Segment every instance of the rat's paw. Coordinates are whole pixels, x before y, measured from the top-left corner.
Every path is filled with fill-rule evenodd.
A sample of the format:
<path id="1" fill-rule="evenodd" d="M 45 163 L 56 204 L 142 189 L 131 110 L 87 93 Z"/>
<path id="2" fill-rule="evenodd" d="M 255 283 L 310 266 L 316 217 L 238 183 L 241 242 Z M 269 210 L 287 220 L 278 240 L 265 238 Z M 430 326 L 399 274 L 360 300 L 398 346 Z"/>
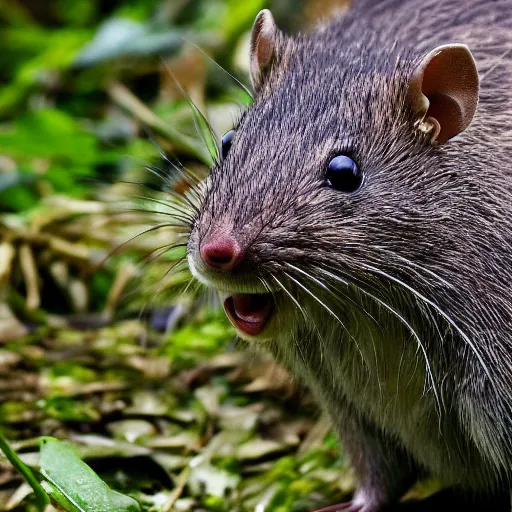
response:
<path id="1" fill-rule="evenodd" d="M 358 512 L 361 510 L 361 506 L 357 505 L 352 502 L 346 502 L 326 507 L 313 512 Z M 352 508 L 355 506 L 357 508 Z"/>
<path id="2" fill-rule="evenodd" d="M 373 499 L 361 492 L 357 492 L 352 501 L 338 504 L 323 508 L 314 512 L 383 512 L 388 509 L 387 507 L 382 505 L 381 501 Z"/>
<path id="3" fill-rule="evenodd" d="M 347 502 L 334 505 L 317 510 L 314 512 L 379 512 L 373 509 L 367 508 L 363 504 L 352 502 Z"/>

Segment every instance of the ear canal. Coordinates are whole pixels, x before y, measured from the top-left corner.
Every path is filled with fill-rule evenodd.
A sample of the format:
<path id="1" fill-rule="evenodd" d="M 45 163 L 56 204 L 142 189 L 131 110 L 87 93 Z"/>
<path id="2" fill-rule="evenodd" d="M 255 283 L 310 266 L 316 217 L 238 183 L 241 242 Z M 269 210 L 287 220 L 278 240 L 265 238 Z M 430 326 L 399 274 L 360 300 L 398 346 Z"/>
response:
<path id="1" fill-rule="evenodd" d="M 468 127 L 474 116 L 478 104 L 479 84 L 478 73 L 474 59 L 468 47 L 464 45 L 452 44 L 440 46 L 428 53 L 422 60 L 416 69 L 409 83 L 408 96 L 408 102 L 416 115 L 421 129 L 426 132 L 432 131 L 432 139 L 442 144 L 462 132 Z"/>
<path id="2" fill-rule="evenodd" d="M 250 47 L 250 71 L 251 79 L 254 89 L 258 90 L 264 82 L 265 76 L 272 62 L 276 55 L 279 30 L 270 11 L 266 9 L 261 11 L 257 16 L 253 26 Z"/>

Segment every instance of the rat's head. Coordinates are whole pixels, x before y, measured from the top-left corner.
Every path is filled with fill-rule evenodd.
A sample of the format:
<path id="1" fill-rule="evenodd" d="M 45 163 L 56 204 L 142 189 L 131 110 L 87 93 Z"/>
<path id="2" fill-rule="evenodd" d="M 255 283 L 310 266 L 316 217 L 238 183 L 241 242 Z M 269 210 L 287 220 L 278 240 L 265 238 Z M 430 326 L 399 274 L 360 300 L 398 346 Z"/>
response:
<path id="1" fill-rule="evenodd" d="M 242 337 L 272 339 L 276 333 L 299 328 L 308 303 L 315 303 L 319 293 L 329 294 L 325 282 L 361 284 L 378 278 L 369 270 L 395 251 L 405 258 L 427 258 L 423 252 L 436 250 L 424 242 L 436 217 L 441 217 L 452 200 L 448 191 L 454 170 L 444 167 L 443 144 L 467 128 L 475 112 L 478 94 L 478 77 L 470 51 L 463 45 L 441 46 L 422 56 L 398 52 L 396 48 L 376 53 L 366 49 L 364 41 L 320 31 L 312 36 L 287 37 L 277 28 L 269 11 L 262 11 L 254 24 L 251 46 L 251 78 L 257 94 L 253 105 L 247 110 L 235 128 L 223 136 L 221 161 L 213 167 L 205 183 L 201 210 L 194 224 L 188 248 L 189 264 L 196 278 L 220 292 L 228 315 Z"/>

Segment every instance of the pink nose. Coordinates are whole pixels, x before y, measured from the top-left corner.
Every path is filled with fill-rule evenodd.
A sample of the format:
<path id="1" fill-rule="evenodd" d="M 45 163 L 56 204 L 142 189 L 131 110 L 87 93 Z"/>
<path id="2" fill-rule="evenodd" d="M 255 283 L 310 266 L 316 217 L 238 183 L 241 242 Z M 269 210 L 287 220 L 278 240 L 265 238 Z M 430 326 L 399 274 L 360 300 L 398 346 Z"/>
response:
<path id="1" fill-rule="evenodd" d="M 229 237 L 221 237 L 217 238 L 212 238 L 204 242 L 203 243 L 200 248 L 200 254 L 205 264 L 213 268 L 220 270 L 231 270 L 238 264 L 241 259 L 242 253 L 241 248 L 235 240 Z"/>

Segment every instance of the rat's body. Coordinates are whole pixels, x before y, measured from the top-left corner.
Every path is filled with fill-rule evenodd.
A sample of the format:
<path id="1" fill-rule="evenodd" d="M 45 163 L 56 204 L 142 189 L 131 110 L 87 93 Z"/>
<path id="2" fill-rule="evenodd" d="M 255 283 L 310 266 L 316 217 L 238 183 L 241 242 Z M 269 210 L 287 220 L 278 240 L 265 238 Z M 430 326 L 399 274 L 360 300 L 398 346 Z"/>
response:
<path id="1" fill-rule="evenodd" d="M 276 29 L 268 13 L 258 19 L 253 38 L 252 73 L 257 92 L 253 106 L 242 117 L 225 160 L 212 170 L 189 245 L 190 267 L 201 280 L 230 296 L 225 305 L 236 327 L 249 339 L 263 340 L 280 361 L 308 385 L 332 417 L 355 468 L 359 484 L 352 508 L 374 512 L 397 500 L 419 476 L 434 475 L 449 485 L 493 497 L 510 491 L 512 479 L 512 1 L 458 0 L 454 1 L 358 2 L 348 15 L 311 34 L 290 38 Z M 365 173 L 360 188 L 349 194 L 326 186 L 326 166 L 333 154 L 349 155 Z M 439 50 L 425 58 L 434 48 L 451 43 L 468 44 L 478 66 L 480 89 L 471 74 L 471 61 L 460 47 L 448 57 L 450 69 L 460 56 L 465 83 L 458 87 L 460 72 L 439 71 Z M 266 287 L 280 292 L 256 302 L 245 294 L 266 292 Z M 442 95 L 455 99 L 435 110 Z M 434 90 L 445 78 L 451 84 L 443 91 Z"/>

